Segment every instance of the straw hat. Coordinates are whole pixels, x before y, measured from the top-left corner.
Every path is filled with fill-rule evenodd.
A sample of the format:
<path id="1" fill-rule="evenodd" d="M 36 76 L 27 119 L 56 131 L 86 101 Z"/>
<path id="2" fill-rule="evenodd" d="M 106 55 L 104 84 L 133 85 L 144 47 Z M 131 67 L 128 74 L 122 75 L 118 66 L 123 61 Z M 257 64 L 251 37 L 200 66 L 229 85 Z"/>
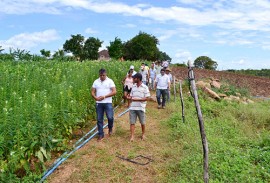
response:
<path id="1" fill-rule="evenodd" d="M 166 71 L 172 72 L 171 71 L 171 69 L 170 68 L 166 68 L 165 72 Z"/>

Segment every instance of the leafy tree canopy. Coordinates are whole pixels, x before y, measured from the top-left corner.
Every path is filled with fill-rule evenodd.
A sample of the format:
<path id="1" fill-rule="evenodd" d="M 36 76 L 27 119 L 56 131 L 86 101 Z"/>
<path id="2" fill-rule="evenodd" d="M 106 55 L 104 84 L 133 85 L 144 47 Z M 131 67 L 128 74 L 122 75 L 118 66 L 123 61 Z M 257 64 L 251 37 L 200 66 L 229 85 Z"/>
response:
<path id="1" fill-rule="evenodd" d="M 172 60 L 170 56 L 166 54 L 168 53 L 160 51 L 159 50 L 159 54 L 157 59 L 160 60 L 168 60 L 166 61 L 171 62 L 171 60 Z"/>
<path id="2" fill-rule="evenodd" d="M 115 36 L 115 40 L 110 42 L 110 46 L 107 46 L 108 51 L 111 58 L 118 59 L 122 57 L 123 57 L 124 53 L 124 45 L 120 38 L 116 37 Z"/>
<path id="3" fill-rule="evenodd" d="M 214 61 L 210 58 L 206 56 L 201 56 L 197 58 L 196 58 L 194 62 L 194 67 L 199 68 L 207 69 L 212 70 L 216 70 L 217 66 L 218 66 L 217 62 Z"/>
<path id="4" fill-rule="evenodd" d="M 84 59 L 87 59 L 94 60 L 98 59 L 98 51 L 101 46 L 103 42 L 98 39 L 99 38 L 89 37 L 85 42 L 85 43 L 83 47 L 83 55 Z"/>
<path id="5" fill-rule="evenodd" d="M 67 40 L 66 41 L 63 46 L 65 52 L 71 52 L 76 58 L 80 60 L 93 59 L 97 59 L 98 57 L 98 50 L 103 42 L 101 41 L 97 38 L 89 37 L 89 38 L 85 40 L 84 36 L 83 36 L 79 34 L 75 35 L 71 35 L 71 39 Z"/>
<path id="6" fill-rule="evenodd" d="M 158 39 L 156 37 L 149 34 L 143 32 L 139 32 L 139 34 L 134 37 L 130 40 L 125 43 L 124 46 L 124 55 L 125 59 L 134 60 L 140 60 L 138 59 L 147 60 L 156 60 L 158 57 L 159 51 L 157 47 L 157 46 L 159 43 Z"/>
<path id="7" fill-rule="evenodd" d="M 43 50 L 40 50 L 42 56 L 46 57 L 46 58 L 50 57 L 51 54 L 49 50 L 41 49 Z"/>

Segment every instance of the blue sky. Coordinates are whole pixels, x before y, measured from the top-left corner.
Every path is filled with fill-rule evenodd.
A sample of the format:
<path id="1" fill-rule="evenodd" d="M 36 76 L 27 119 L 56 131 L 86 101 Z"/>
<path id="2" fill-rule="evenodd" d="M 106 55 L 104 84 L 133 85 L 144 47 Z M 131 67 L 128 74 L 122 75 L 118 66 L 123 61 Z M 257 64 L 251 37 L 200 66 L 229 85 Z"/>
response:
<path id="1" fill-rule="evenodd" d="M 270 69 L 270 0 L 151 0 L 147 1 L 137 0 L 25 0 L 0 0 L 0 44 L 7 52 L 10 47 L 15 48 L 25 49 L 29 51 L 33 54 L 39 54 L 41 49 L 51 50 L 53 52 L 61 48 L 65 41 L 70 38 L 71 34 L 80 34 L 86 37 L 92 37 L 99 38 L 103 43 L 101 50 L 110 44 L 108 43 L 118 37 L 123 41 L 129 40 L 142 31 L 155 36 L 159 39 L 160 43 L 159 47 L 161 51 L 165 51 L 172 59 L 172 63 L 182 63 L 188 60 L 194 61 L 199 56 L 208 56 L 217 62 L 219 70 L 230 69 Z"/>

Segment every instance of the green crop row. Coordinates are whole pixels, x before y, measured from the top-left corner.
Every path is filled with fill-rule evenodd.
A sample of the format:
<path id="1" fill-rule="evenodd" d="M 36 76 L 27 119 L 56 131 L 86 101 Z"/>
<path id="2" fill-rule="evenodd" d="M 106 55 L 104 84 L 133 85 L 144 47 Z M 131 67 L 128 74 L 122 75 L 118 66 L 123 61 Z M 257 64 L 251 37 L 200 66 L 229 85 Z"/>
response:
<path id="1" fill-rule="evenodd" d="M 70 138 L 75 129 L 85 127 L 91 119 L 95 118 L 95 102 L 91 96 L 91 88 L 93 81 L 99 77 L 98 72 L 99 68 L 105 68 L 109 77 L 115 81 L 116 87 L 118 92 L 114 99 L 114 105 L 119 104 L 122 99 L 122 88 L 121 81 L 127 72 L 131 62 L 98 62 L 92 61 L 82 62 L 66 62 L 52 61 L 30 62 L 22 62 L 6 61 L 0 63 L 0 131 L 0 178 L 1 182 L 11 179 L 17 179 L 26 175 L 30 175 L 34 172 L 41 173 L 44 169 L 44 162 L 49 159 L 52 151 L 62 151 L 66 149 Z"/>

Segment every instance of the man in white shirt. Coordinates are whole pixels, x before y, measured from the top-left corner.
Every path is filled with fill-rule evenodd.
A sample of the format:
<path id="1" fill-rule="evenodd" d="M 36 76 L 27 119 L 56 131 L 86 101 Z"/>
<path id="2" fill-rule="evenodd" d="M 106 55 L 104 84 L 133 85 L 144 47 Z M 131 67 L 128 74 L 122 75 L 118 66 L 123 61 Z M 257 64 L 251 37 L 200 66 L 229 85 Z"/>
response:
<path id="1" fill-rule="evenodd" d="M 142 75 L 139 73 L 137 73 L 137 74 L 133 76 L 133 82 L 135 83 L 132 88 L 129 96 L 127 96 L 127 99 L 131 100 L 130 111 L 129 110 L 130 128 L 131 135 L 130 140 L 131 142 L 134 141 L 134 137 L 135 125 L 137 117 L 138 117 L 141 124 L 142 134 L 142 135 L 141 139 L 144 140 L 145 138 L 145 111 L 147 98 L 150 97 L 150 93 L 148 88 L 142 81 Z"/>
<path id="2" fill-rule="evenodd" d="M 163 109 L 165 108 L 166 98 L 168 91 L 169 89 L 170 91 L 170 81 L 169 77 L 165 74 L 165 69 L 161 69 L 159 76 L 158 74 L 155 81 L 156 94 L 158 105 L 158 109 L 163 108 Z M 162 95 L 162 104 L 160 100 L 160 99 Z"/>
<path id="3" fill-rule="evenodd" d="M 99 138 L 98 136 L 98 141 L 100 141 L 104 138 L 103 125 L 104 117 L 104 113 L 105 111 L 108 121 L 109 135 L 111 135 L 112 134 L 114 118 L 114 113 L 112 103 L 112 98 L 116 93 L 116 88 L 114 83 L 113 80 L 107 77 L 107 74 L 105 69 L 100 69 L 99 72 L 99 78 L 95 80 L 92 86 L 91 93 L 92 97 L 95 99 L 96 103 L 97 122 L 98 132 Z"/>

